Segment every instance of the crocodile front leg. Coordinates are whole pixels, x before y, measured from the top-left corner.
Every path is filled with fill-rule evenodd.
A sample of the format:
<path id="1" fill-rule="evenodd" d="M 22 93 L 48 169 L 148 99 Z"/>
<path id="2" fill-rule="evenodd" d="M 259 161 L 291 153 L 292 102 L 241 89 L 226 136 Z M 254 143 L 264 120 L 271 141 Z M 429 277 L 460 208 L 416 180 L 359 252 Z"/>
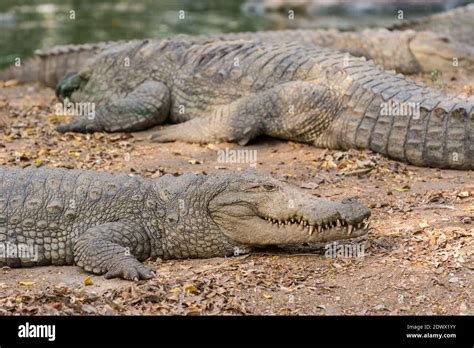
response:
<path id="1" fill-rule="evenodd" d="M 154 132 L 150 139 L 153 142 L 164 143 L 166 142 L 181 141 L 192 143 L 216 143 L 224 141 L 236 142 L 243 146 L 250 140 L 256 137 L 260 134 L 260 126 L 251 120 L 243 118 L 238 123 L 238 125 L 227 123 L 231 120 L 219 120 L 219 117 L 214 117 L 199 117 L 180 124 L 168 126 Z"/>
<path id="2" fill-rule="evenodd" d="M 137 131 L 146 129 L 164 122 L 168 116 L 170 105 L 170 93 L 168 87 L 160 81 L 147 81 L 139 86 L 124 98 L 107 102 L 99 107 L 92 115 L 85 115 L 81 116 L 69 123 L 64 125 L 59 125 L 56 129 L 60 132 L 88 132 L 105 131 L 109 132 L 128 131 Z M 67 89 L 69 79 L 64 82 L 64 89 Z M 57 90 L 62 90 L 60 86 Z"/>
<path id="3" fill-rule="evenodd" d="M 97 274 L 105 274 L 105 278 L 109 278 L 120 277 L 129 280 L 150 279 L 153 275 L 153 271 L 140 262 L 150 257 L 151 252 L 150 241 L 146 233 L 141 226 L 129 221 L 117 221 L 96 226 L 89 229 L 80 236 L 74 244 L 74 262 L 85 270 Z"/>
<path id="4" fill-rule="evenodd" d="M 210 117 L 197 117 L 184 123 L 163 128 L 157 131 L 152 135 L 151 140 L 155 142 L 167 142 L 179 140 L 189 142 L 204 143 L 224 141 L 237 142 L 241 145 L 245 145 L 249 140 L 263 134 L 282 139 L 311 143 L 318 145 L 323 142 L 328 147 L 337 147 L 336 145 L 324 140 L 330 136 L 326 132 L 332 121 L 340 112 L 342 97 L 322 82 L 295 81 L 286 83 L 263 92 L 242 98 L 226 106 L 219 106 Z"/>

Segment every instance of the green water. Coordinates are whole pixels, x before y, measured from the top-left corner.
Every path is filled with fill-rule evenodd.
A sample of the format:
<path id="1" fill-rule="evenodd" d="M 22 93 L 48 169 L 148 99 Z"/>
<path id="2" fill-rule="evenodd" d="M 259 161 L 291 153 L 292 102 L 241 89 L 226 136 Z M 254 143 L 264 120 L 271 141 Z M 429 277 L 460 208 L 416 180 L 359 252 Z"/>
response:
<path id="1" fill-rule="evenodd" d="M 385 17 L 380 14 L 368 16 L 326 15 L 320 18 L 306 18 L 299 14 L 291 21 L 284 15 L 270 14 L 260 15 L 246 14 L 241 11 L 242 0 L 133 0 L 107 1 L 80 0 L 0 0 L 0 68 L 13 63 L 16 57 L 25 58 L 32 55 L 35 49 L 51 47 L 55 45 L 141 38 L 160 38 L 180 33 L 193 34 L 280 29 L 300 27 L 308 28 L 335 27 L 349 30 L 355 27 L 379 25 L 389 23 L 395 19 L 393 15 Z"/>
<path id="2" fill-rule="evenodd" d="M 35 49 L 49 47 L 59 44 L 68 44 L 151 37 L 164 37 L 179 33 L 193 34 L 222 32 L 263 30 L 272 27 L 264 17 L 257 20 L 251 16 L 242 16 L 240 12 L 240 2 L 227 0 L 201 1 L 197 0 L 125 1 L 61 0 L 29 1 L 0 0 L 0 66 L 11 64 L 16 57 L 30 56 Z M 180 17 L 183 13 L 178 11 L 184 11 L 184 19 Z"/>

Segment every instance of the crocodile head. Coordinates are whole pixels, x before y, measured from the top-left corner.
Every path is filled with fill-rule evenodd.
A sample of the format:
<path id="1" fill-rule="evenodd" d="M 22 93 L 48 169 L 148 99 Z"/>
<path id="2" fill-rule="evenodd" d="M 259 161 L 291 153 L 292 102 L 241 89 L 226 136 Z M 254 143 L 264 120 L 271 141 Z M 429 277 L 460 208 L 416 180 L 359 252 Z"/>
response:
<path id="1" fill-rule="evenodd" d="M 436 70 L 447 71 L 451 71 L 455 72 L 461 68 L 469 71 L 474 70 L 474 52 L 473 48 L 459 43 L 447 36 L 427 31 L 422 31 L 416 33 L 410 42 L 410 49 L 423 71 L 432 71 Z"/>
<path id="2" fill-rule="evenodd" d="M 211 200 L 208 208 L 213 220 L 219 227 L 222 233 L 232 241 L 248 246 L 283 245 L 292 245 L 340 240 L 361 236 L 367 233 L 370 211 L 364 206 L 352 199 L 348 199 L 338 202 L 321 199 L 306 193 L 295 187 L 262 174 L 246 173 L 235 177 L 230 176 L 226 177 L 218 184 L 221 189 Z"/>

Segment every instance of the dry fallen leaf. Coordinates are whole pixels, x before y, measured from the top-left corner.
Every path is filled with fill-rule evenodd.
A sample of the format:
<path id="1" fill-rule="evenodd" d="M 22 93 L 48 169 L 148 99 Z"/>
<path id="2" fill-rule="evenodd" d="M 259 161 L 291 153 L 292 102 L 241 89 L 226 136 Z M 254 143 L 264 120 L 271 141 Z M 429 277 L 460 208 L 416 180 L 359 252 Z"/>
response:
<path id="1" fill-rule="evenodd" d="M 189 284 L 185 284 L 183 287 L 184 291 L 190 293 L 197 293 L 198 291 L 197 287 L 194 284 L 190 283 Z"/>
<path id="2" fill-rule="evenodd" d="M 38 155 L 46 155 L 48 153 L 48 149 L 41 148 L 38 153 Z"/>
<path id="3" fill-rule="evenodd" d="M 419 223 L 419 227 L 423 229 L 424 228 L 430 227 L 429 226 L 429 224 L 425 221 Z"/>
<path id="4" fill-rule="evenodd" d="M 400 188 L 398 187 L 392 187 L 392 190 L 399 192 L 405 192 L 409 191 L 410 187 L 407 185 L 404 186 Z"/>
<path id="5" fill-rule="evenodd" d="M 35 284 L 37 282 L 33 281 L 18 281 L 18 284 L 26 286 L 31 286 Z"/>
<path id="6" fill-rule="evenodd" d="M 19 81 L 17 80 L 9 80 L 4 83 L 4 87 L 12 87 L 18 85 Z"/>

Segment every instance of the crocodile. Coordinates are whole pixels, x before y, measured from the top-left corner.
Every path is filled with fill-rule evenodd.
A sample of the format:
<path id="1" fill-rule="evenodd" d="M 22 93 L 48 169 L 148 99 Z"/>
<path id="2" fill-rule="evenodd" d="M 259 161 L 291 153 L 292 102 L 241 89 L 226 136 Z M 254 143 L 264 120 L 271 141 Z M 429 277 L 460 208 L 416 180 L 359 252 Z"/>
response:
<path id="1" fill-rule="evenodd" d="M 464 45 L 457 41 L 456 37 L 430 31 L 398 30 L 381 29 L 367 29 L 357 32 L 341 32 L 335 29 L 325 30 L 284 30 L 189 36 L 179 35 L 175 38 L 192 42 L 198 44 L 215 41 L 221 41 L 250 40 L 259 42 L 278 43 L 297 43 L 301 45 L 326 47 L 360 57 L 371 59 L 386 70 L 393 70 L 405 74 L 414 74 L 422 72 L 431 72 L 435 70 L 454 72 L 463 72 L 474 73 L 474 45 Z M 39 81 L 45 85 L 53 88 L 68 74 L 79 71 L 92 61 L 99 54 L 118 45 L 130 43 L 134 41 L 117 41 L 75 45 L 60 45 L 48 49 L 36 50 L 34 57 L 19 67 L 15 66 L 0 72 L 0 80 L 18 80 L 22 82 Z"/>
<path id="2" fill-rule="evenodd" d="M 435 70 L 456 73 L 460 72 L 474 74 L 474 45 L 467 45 L 457 40 L 456 36 L 425 30 L 416 31 L 411 29 L 403 30 L 390 30 L 383 28 L 365 29 L 361 31 L 352 31 L 342 32 L 334 29 L 330 30 L 295 30 L 265 31 L 253 33 L 232 33 L 202 37 L 202 40 L 206 39 L 235 40 L 239 39 L 254 40 L 263 42 L 297 43 L 307 46 L 317 46 L 326 47 L 360 57 L 371 59 L 386 70 L 393 70 L 405 74 L 415 74 L 423 72 L 431 72 Z M 471 23 L 470 28 L 471 33 L 474 28 Z"/>
<path id="3" fill-rule="evenodd" d="M 244 144 L 262 134 L 283 139 L 309 143 L 319 147 L 338 149 L 367 148 L 392 158 L 421 166 L 448 168 L 472 169 L 474 165 L 474 135 L 472 98 L 456 98 L 407 79 L 403 76 L 381 70 L 373 62 L 318 47 L 307 47 L 296 44 L 267 44 L 244 40 L 198 44 L 175 40 L 155 42 L 144 40 L 115 46 L 99 55 L 92 63 L 77 74 L 70 75 L 59 84 L 57 92 L 60 99 L 97 104 L 95 115 L 76 118 L 68 124 L 57 126 L 60 132 L 139 131 L 169 121 L 177 124 L 155 131 L 153 140 L 159 142 L 179 140 L 200 143 L 228 141 Z M 131 64 L 128 68 L 123 65 L 123 61 Z"/>
<path id="4" fill-rule="evenodd" d="M 146 259 L 205 258 L 220 257 L 249 253 L 255 248 L 271 245 L 298 245 L 364 238 L 368 231 L 370 211 L 353 198 L 346 198 L 339 202 L 317 198 L 292 185 L 255 172 L 232 173 L 228 172 L 209 175 L 184 174 L 178 177 L 168 174 L 156 179 L 86 170 L 29 167 L 25 169 L 0 167 L 0 250 L 0 266 L 25 267 L 52 265 L 76 265 L 89 272 L 111 278 L 117 277 L 132 280 L 147 279 L 153 276 L 153 270 L 142 263 Z"/>
<path id="5" fill-rule="evenodd" d="M 200 143 L 224 141 L 238 142 L 242 145 L 262 134 L 283 139 L 309 143 L 319 147 L 338 149 L 369 149 L 394 159 L 420 166 L 461 169 L 472 169 L 474 165 L 474 135 L 472 98 L 453 97 L 409 80 L 402 75 L 380 69 L 371 61 L 317 46 L 310 47 L 296 43 L 271 43 L 248 40 L 216 41 L 198 43 L 185 39 L 147 40 L 105 44 L 106 48 L 97 48 L 100 52 L 77 73 L 70 74 L 56 87 L 59 99 L 79 103 L 88 103 L 96 106 L 93 115 L 84 115 L 56 128 L 61 132 L 140 131 L 161 124 L 167 120 L 177 124 L 156 132 L 152 140 L 160 142 L 180 140 Z M 54 76 L 55 65 L 44 67 L 46 76 Z M 60 66 L 69 67 L 69 60 Z"/>
<path id="6" fill-rule="evenodd" d="M 453 59 L 466 61 L 472 74 L 473 69 L 474 45 L 474 4 L 470 4 L 434 14 L 412 19 L 410 18 L 419 11 L 435 5 L 431 0 L 428 5 L 422 1 L 417 3 L 412 1 L 386 1 L 374 3 L 363 1 L 359 3 L 352 1 L 330 2 L 317 2 L 309 0 L 283 1 L 268 0 L 258 2 L 262 9 L 304 10 L 310 13 L 319 9 L 325 14 L 324 8 L 341 7 L 343 13 L 351 14 L 370 9 L 378 11 L 383 9 L 389 14 L 393 14 L 396 22 L 385 29 L 370 29 L 340 32 L 336 30 L 325 30 L 305 31 L 300 39 L 296 36 L 291 40 L 301 40 L 308 43 L 312 41 L 318 45 L 335 49 L 370 58 L 387 69 L 394 69 L 402 73 L 407 74 L 437 70 L 455 72 L 460 70 L 457 62 L 453 65 Z M 325 18 L 319 17 L 307 20 L 315 23 Z M 398 17 L 400 9 L 404 17 Z M 444 3 L 444 9 L 449 8 L 448 4 Z M 450 5 L 458 5 L 464 2 L 458 2 Z M 437 7 L 442 8 L 438 2 Z"/>

